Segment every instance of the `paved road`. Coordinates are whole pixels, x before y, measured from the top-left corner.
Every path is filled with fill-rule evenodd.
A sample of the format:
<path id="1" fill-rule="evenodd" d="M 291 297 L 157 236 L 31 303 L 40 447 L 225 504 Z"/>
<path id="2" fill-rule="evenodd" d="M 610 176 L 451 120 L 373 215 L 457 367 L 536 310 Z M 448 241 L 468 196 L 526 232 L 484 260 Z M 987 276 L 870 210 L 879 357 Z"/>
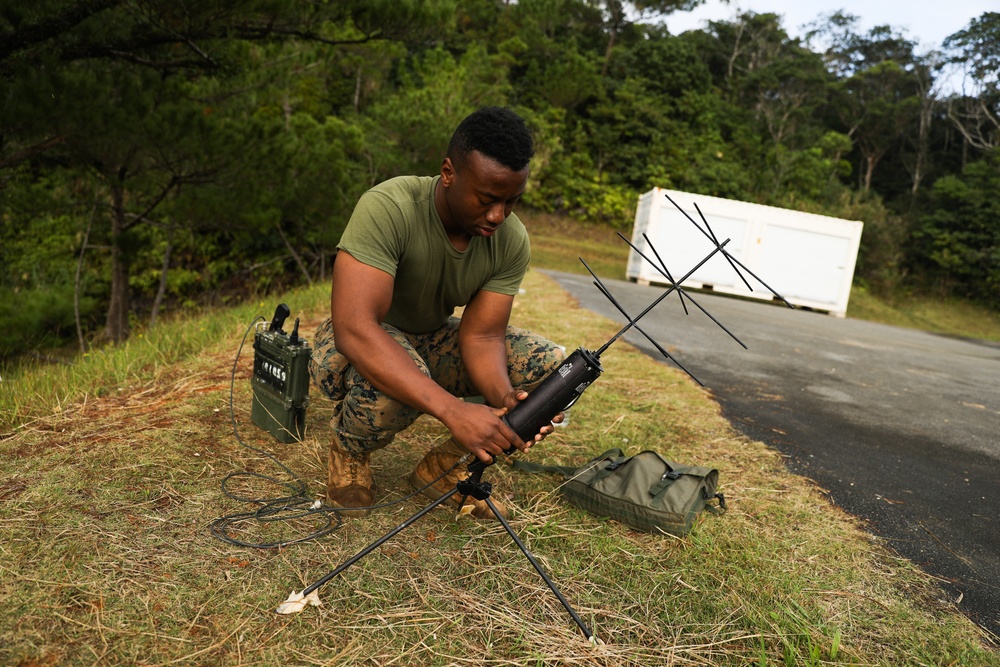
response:
<path id="1" fill-rule="evenodd" d="M 1000 345 L 957 339 L 764 303 L 704 294 L 692 295 L 750 348 L 745 351 L 697 309 L 686 317 L 674 294 L 649 313 L 640 324 L 711 390 L 735 428 L 788 454 L 791 470 L 812 479 L 829 491 L 831 500 L 862 519 L 895 550 L 942 580 L 942 593 L 982 627 L 1000 635 Z M 547 272 L 587 308 L 622 323 L 626 322 L 585 276 Z M 630 314 L 636 315 L 664 291 L 659 287 L 646 287 L 623 281 L 604 281 Z M 663 358 L 641 335 L 629 333 L 625 339 L 653 356 Z"/>

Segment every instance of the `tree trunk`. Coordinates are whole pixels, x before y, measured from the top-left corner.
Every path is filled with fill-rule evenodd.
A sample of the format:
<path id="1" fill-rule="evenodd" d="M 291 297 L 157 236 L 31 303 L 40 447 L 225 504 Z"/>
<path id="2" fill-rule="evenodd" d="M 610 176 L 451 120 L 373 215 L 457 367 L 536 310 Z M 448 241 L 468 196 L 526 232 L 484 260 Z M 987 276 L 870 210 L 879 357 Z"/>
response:
<path id="1" fill-rule="evenodd" d="M 300 256 L 296 251 L 283 231 L 279 222 L 276 226 L 276 228 L 287 249 L 294 259 L 307 282 L 312 287 L 313 281 L 305 265 Z"/>
<path id="2" fill-rule="evenodd" d="M 917 196 L 924 177 L 929 153 L 929 136 L 934 117 L 939 105 L 933 85 L 928 73 L 922 71 L 918 81 L 921 98 L 916 150 L 917 154 L 912 176 L 911 194 Z"/>
<path id="3" fill-rule="evenodd" d="M 353 99 L 353 106 L 356 113 L 360 113 L 360 101 L 362 86 L 362 75 L 363 69 L 359 64 L 356 74 L 355 89 Z"/>
<path id="4" fill-rule="evenodd" d="M 912 183 L 911 188 L 911 195 L 915 197 L 918 193 L 923 178 L 924 166 L 924 153 L 922 148 L 916 157 L 916 161 L 911 179 Z"/>
<path id="5" fill-rule="evenodd" d="M 887 150 L 876 148 L 866 149 L 863 145 L 861 148 L 864 164 L 864 169 L 862 191 L 868 193 L 872 189 L 873 175 L 876 167 L 884 156 Z"/>
<path id="6" fill-rule="evenodd" d="M 150 328 L 154 327 L 157 323 L 158 313 L 160 309 L 165 295 L 172 248 L 173 228 L 169 228 L 167 234 L 167 243 L 164 255 L 163 263 L 161 269 L 161 274 L 157 292 L 153 304 L 150 319 Z"/>
<path id="7" fill-rule="evenodd" d="M 89 238 L 97 208 L 97 203 L 95 202 L 90 214 L 87 226 L 82 240 L 80 253 L 77 264 L 74 282 L 74 317 L 76 326 L 79 345 L 81 355 L 86 352 L 81 320 L 80 309 L 81 278 L 84 256 L 86 250 L 89 242 Z"/>
<path id="8" fill-rule="evenodd" d="M 104 334 L 107 340 L 116 344 L 123 342 L 127 339 L 129 331 L 128 322 L 129 296 L 129 272 L 126 258 L 122 248 L 123 236 L 126 226 L 124 200 L 124 191 L 120 181 L 112 181 L 111 224 L 111 282 L 110 297 Z"/>
<path id="9" fill-rule="evenodd" d="M 609 38 L 604 57 L 601 75 L 604 78 L 607 74 L 613 49 L 616 41 L 616 37 L 624 19 L 624 8 L 619 0 L 613 0 L 607 4 L 610 15 L 609 32 Z"/>

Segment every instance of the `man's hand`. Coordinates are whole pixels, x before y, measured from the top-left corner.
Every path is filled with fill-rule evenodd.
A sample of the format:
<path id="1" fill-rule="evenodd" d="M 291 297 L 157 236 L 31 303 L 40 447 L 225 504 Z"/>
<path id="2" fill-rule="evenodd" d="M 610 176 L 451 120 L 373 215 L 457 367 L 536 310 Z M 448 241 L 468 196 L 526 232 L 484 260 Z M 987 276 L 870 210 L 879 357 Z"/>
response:
<path id="1" fill-rule="evenodd" d="M 529 446 L 501 419 L 508 409 L 497 409 L 484 405 L 457 400 L 455 405 L 442 417 L 442 421 L 451 433 L 456 442 L 474 454 L 485 463 L 492 463 L 494 458 L 505 453 L 511 446 L 523 451 Z"/>
<path id="2" fill-rule="evenodd" d="M 522 401 L 528 397 L 528 392 L 524 390 L 513 390 L 505 395 L 503 399 L 504 413 L 511 411 Z M 534 444 L 541 442 L 547 436 L 555 430 L 551 424 L 542 427 L 538 433 L 519 450 L 526 451 Z M 561 423 L 564 418 L 564 413 L 560 411 L 552 420 L 553 423 Z"/>

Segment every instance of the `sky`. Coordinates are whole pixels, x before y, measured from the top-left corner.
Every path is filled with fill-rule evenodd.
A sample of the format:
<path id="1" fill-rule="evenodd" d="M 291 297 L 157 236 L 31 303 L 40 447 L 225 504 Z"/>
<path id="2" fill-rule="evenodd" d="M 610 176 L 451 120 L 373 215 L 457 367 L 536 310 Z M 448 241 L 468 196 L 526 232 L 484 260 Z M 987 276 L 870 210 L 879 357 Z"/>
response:
<path id="1" fill-rule="evenodd" d="M 918 44 L 914 52 L 919 54 L 941 49 L 945 38 L 967 27 L 971 20 L 987 12 L 1000 11 L 1000 0 L 732 0 L 728 3 L 718 0 L 707 0 L 703 5 L 690 12 L 676 12 L 664 18 L 670 32 L 675 35 L 691 29 L 705 29 L 708 20 L 732 20 L 738 12 L 774 13 L 782 16 L 782 26 L 791 37 L 802 37 L 808 30 L 807 24 L 838 10 L 858 17 L 857 32 L 863 34 L 875 26 L 888 25 Z M 958 69 L 950 68 L 940 74 L 938 82 L 942 93 L 959 92 L 963 87 L 962 74 Z"/>
<path id="2" fill-rule="evenodd" d="M 971 20 L 989 11 L 1000 11 L 1000 0 L 733 0 L 728 4 L 718 0 L 707 0 L 704 5 L 690 12 L 676 12 L 666 17 L 666 23 L 671 33 L 676 34 L 692 29 L 704 29 L 707 20 L 731 20 L 737 12 L 749 10 L 759 13 L 775 13 L 783 16 L 782 25 L 791 36 L 801 37 L 804 33 L 803 25 L 838 10 L 842 10 L 859 18 L 858 32 L 865 33 L 874 26 L 889 25 L 904 33 L 906 37 L 918 43 L 917 53 L 939 48 L 946 37 L 966 27 Z"/>

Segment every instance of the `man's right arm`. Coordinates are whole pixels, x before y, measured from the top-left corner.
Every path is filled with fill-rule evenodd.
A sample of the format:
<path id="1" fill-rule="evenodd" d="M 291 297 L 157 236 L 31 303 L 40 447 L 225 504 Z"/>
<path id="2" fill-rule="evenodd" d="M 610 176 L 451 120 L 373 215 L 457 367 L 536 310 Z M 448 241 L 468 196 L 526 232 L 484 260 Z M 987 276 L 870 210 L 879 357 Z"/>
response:
<path id="1" fill-rule="evenodd" d="M 331 301 L 331 316 L 337 350 L 346 357 L 359 373 L 380 391 L 422 412 L 434 416 L 445 425 L 460 444 L 484 461 L 489 461 L 491 455 L 498 455 L 520 440 L 500 418 L 501 414 L 485 406 L 466 402 L 452 395 L 420 371 L 409 355 L 380 325 L 391 305 L 394 279 L 390 274 L 365 264 L 342 250 L 335 261 Z"/>

